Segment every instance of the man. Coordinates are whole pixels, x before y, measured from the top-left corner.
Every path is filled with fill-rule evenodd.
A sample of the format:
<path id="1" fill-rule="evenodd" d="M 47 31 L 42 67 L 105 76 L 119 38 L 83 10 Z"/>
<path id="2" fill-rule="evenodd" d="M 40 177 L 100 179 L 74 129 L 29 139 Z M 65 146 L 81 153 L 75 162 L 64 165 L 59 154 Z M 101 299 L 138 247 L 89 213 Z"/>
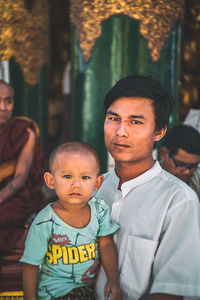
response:
<path id="1" fill-rule="evenodd" d="M 186 125 L 177 125 L 170 129 L 164 141 L 163 146 L 160 150 L 160 156 L 162 165 L 164 169 L 182 180 L 186 183 L 190 185 L 197 193 L 200 198 L 200 176 L 198 166 L 200 159 L 200 135 L 198 131 L 194 128 L 190 126 Z"/>
<path id="2" fill-rule="evenodd" d="M 44 155 L 42 141 L 39 135 L 39 129 L 35 122 L 26 117 L 13 117 L 14 99 L 14 92 L 12 86 L 0 79 L 0 257 L 6 254 L 15 247 L 16 243 L 21 237 L 24 231 L 25 222 L 31 214 L 36 213 L 45 206 L 45 199 L 41 190 L 43 183 L 44 161 Z"/>
<path id="3" fill-rule="evenodd" d="M 155 142 L 159 140 L 165 135 L 169 119 L 173 106 L 173 98 L 150 76 L 130 76 L 117 82 L 107 95 L 104 103 L 106 114 L 104 126 L 105 138 L 105 144 L 115 161 L 115 170 L 112 170 L 104 175 L 104 181 L 96 196 L 105 200 L 111 209 L 113 219 L 122 227 L 117 237 L 117 243 L 119 258 L 120 283 L 123 291 L 124 300 L 176 300 L 183 299 L 183 296 L 200 297 L 200 210 L 198 198 L 192 189 L 172 175 L 162 169 L 159 163 L 152 158 L 152 151 Z M 102 268 L 97 283 L 98 300 L 104 300 L 103 294 L 105 279 L 105 275 Z"/>

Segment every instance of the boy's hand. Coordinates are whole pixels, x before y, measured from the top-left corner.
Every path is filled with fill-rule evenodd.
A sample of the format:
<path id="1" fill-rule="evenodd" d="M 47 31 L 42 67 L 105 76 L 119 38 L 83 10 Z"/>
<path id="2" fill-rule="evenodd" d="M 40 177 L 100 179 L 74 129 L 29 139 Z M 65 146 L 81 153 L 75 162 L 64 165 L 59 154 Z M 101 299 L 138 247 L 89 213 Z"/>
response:
<path id="1" fill-rule="evenodd" d="M 122 291 L 121 291 L 119 283 L 115 283 L 108 281 L 107 282 L 105 288 L 105 299 L 108 300 L 108 299 L 111 300 L 123 300 L 123 298 Z M 111 293 L 111 298 L 109 298 L 109 297 Z"/>

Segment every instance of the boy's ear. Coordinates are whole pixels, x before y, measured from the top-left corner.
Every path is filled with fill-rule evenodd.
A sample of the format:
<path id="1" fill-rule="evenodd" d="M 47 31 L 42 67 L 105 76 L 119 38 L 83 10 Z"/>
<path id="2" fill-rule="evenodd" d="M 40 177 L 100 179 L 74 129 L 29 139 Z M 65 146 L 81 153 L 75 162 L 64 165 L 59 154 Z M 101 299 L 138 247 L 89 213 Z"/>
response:
<path id="1" fill-rule="evenodd" d="M 103 175 L 99 175 L 97 178 L 97 181 L 96 186 L 94 190 L 98 190 L 102 184 L 104 180 L 104 179 Z"/>
<path id="2" fill-rule="evenodd" d="M 54 185 L 53 177 L 51 173 L 49 172 L 45 172 L 44 177 L 45 182 L 48 187 L 48 188 L 53 189 L 55 188 Z"/>
<path id="3" fill-rule="evenodd" d="M 158 141 L 163 138 L 166 133 L 167 129 L 167 125 L 166 127 L 162 128 L 156 132 L 155 141 Z"/>

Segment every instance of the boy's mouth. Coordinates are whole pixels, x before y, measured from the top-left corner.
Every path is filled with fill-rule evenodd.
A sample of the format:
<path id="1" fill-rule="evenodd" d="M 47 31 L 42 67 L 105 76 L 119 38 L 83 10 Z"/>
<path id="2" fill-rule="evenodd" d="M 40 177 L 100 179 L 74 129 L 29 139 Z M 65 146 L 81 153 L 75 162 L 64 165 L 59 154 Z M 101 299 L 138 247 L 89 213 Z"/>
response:
<path id="1" fill-rule="evenodd" d="M 74 192 L 69 194 L 71 195 L 69 196 L 80 196 L 82 194 Z"/>

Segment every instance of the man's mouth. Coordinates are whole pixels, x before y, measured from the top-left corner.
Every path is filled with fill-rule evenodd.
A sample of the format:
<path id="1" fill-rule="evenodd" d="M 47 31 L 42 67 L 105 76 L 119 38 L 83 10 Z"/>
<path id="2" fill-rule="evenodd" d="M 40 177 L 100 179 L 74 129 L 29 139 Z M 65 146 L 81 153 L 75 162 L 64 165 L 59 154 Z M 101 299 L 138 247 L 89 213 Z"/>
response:
<path id="1" fill-rule="evenodd" d="M 113 143 L 113 145 L 117 148 L 122 149 L 126 148 L 130 148 L 130 146 L 126 144 L 118 143 Z"/>

